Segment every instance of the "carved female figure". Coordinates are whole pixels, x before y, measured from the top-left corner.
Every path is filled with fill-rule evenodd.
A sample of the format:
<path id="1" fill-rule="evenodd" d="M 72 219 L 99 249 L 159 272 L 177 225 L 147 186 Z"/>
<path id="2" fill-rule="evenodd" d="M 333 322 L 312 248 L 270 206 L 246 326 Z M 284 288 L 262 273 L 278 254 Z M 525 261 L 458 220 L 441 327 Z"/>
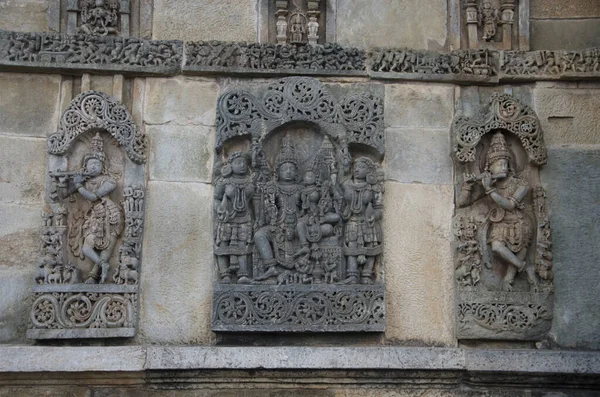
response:
<path id="1" fill-rule="evenodd" d="M 249 172 L 249 155 L 239 152 L 234 152 L 229 157 L 229 161 L 222 169 L 222 177 L 216 183 L 214 196 L 215 200 L 214 206 L 216 213 L 217 227 L 216 231 L 215 252 L 217 256 L 220 277 L 222 283 L 231 283 L 231 273 L 237 270 L 238 284 L 250 283 L 248 264 L 248 248 L 252 240 L 253 221 L 252 200 L 254 193 L 254 185 L 252 176 Z"/>
<path id="2" fill-rule="evenodd" d="M 354 284 L 358 283 L 359 266 L 363 266 L 360 275 L 360 281 L 363 285 L 372 283 L 375 259 L 378 254 L 378 250 L 372 250 L 380 245 L 382 241 L 381 228 L 379 222 L 382 216 L 382 192 L 377 179 L 377 168 L 373 161 L 366 157 L 360 157 L 353 161 L 352 178 L 345 181 L 342 185 L 343 196 L 345 205 L 342 216 L 346 223 L 344 233 L 344 247 L 347 257 L 347 283 Z"/>
<path id="3" fill-rule="evenodd" d="M 85 283 L 105 283 L 109 268 L 109 261 L 118 237 L 121 233 L 123 226 L 123 216 L 118 205 L 110 199 L 110 195 L 117 186 L 115 179 L 108 174 L 106 167 L 106 158 L 103 148 L 103 141 L 98 133 L 92 140 L 89 150 L 83 157 L 83 172 L 74 174 L 57 173 L 58 182 L 57 186 L 59 195 L 63 198 L 70 196 L 77 192 L 83 198 L 81 216 L 75 215 L 69 233 L 69 245 L 74 255 L 82 259 L 87 258 L 93 263 L 93 267 Z"/>
<path id="4" fill-rule="evenodd" d="M 458 207 L 463 207 L 480 198 L 471 196 L 472 185 L 475 180 L 480 180 L 488 203 L 489 212 L 487 216 L 489 224 L 489 231 L 487 241 L 493 254 L 509 265 L 503 281 L 503 290 L 512 292 L 514 279 L 518 271 L 526 271 L 529 282 L 535 291 L 537 285 L 534 266 L 525 262 L 527 250 L 532 240 L 533 230 L 531 222 L 525 211 L 524 201 L 530 190 L 527 182 L 522 178 L 515 175 L 510 163 L 511 156 L 503 134 L 499 132 L 492 137 L 491 144 L 486 156 L 485 172 L 479 177 L 467 175 L 458 198 Z"/>

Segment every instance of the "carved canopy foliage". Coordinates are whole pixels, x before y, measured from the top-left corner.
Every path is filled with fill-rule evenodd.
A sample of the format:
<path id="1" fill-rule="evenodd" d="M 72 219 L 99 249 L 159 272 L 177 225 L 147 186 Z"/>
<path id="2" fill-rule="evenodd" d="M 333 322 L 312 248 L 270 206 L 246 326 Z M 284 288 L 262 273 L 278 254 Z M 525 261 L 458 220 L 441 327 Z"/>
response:
<path id="1" fill-rule="evenodd" d="M 132 116 L 125 106 L 108 95 L 94 90 L 82 93 L 73 99 L 61 117 L 58 131 L 49 136 L 47 146 L 48 153 L 59 155 L 65 154 L 73 142 L 81 135 L 89 131 L 98 130 L 104 130 L 110 133 L 125 150 L 129 158 L 136 163 L 144 163 L 146 156 L 146 137 L 136 126 Z"/>
<path id="2" fill-rule="evenodd" d="M 315 78 L 305 77 L 290 77 L 281 79 L 271 84 L 258 97 L 245 90 L 233 90 L 222 95 L 219 99 L 217 111 L 217 125 L 216 148 L 219 149 L 228 138 L 247 135 L 259 138 L 264 131 L 270 131 L 277 127 L 292 121 L 306 121 L 318 124 L 333 124 L 342 125 L 348 132 L 348 143 L 359 143 L 372 147 L 382 154 L 384 153 L 383 108 L 382 100 L 371 93 L 363 92 L 352 95 L 339 100 Z"/>
<path id="3" fill-rule="evenodd" d="M 494 94 L 490 99 L 487 110 L 483 115 L 477 118 L 472 118 L 460 116 L 454 119 L 452 127 L 453 147 L 456 158 L 463 163 L 475 161 L 476 147 L 484 135 L 491 131 L 501 129 L 511 132 L 519 138 L 532 163 L 538 165 L 547 163 L 547 150 L 543 138 L 543 133 L 539 120 L 532 109 L 515 98 L 507 94 Z"/>

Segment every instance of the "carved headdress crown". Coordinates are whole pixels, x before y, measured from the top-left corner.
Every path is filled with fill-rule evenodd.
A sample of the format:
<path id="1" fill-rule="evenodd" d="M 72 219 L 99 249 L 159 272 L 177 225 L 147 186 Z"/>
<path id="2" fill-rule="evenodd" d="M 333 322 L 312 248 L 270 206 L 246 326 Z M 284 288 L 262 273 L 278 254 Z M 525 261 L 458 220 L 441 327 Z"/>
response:
<path id="1" fill-rule="evenodd" d="M 84 156 L 83 161 L 84 166 L 88 160 L 92 159 L 96 159 L 104 162 L 106 156 L 105 155 L 103 145 L 104 147 L 104 143 L 99 133 L 97 133 L 92 139 L 88 150 Z"/>
<path id="2" fill-rule="evenodd" d="M 250 159 L 249 154 L 245 152 L 236 151 L 231 153 L 230 153 L 228 157 L 228 162 L 230 163 L 237 158 L 243 158 L 248 162 Z"/>
<path id="3" fill-rule="evenodd" d="M 503 159 L 510 160 L 511 156 L 504 136 L 501 132 L 498 132 L 493 135 L 488 153 L 487 154 L 487 160 L 488 164 L 492 164 L 495 160 Z"/>
<path id="4" fill-rule="evenodd" d="M 282 164 L 287 163 L 291 163 L 298 166 L 294 148 L 288 136 L 286 136 L 282 139 L 281 148 L 276 160 L 276 168 L 279 168 Z"/>

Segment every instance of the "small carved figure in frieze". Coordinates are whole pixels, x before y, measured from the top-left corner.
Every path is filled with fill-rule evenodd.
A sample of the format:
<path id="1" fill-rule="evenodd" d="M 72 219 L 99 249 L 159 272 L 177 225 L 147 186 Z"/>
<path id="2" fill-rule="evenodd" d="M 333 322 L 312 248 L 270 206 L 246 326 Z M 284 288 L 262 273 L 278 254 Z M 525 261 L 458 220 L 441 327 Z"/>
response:
<path id="1" fill-rule="evenodd" d="M 478 11 L 478 21 L 479 25 L 483 27 L 483 32 L 482 38 L 486 41 L 491 41 L 495 37 L 497 29 L 499 18 L 499 14 L 498 9 L 494 8 L 490 1 L 484 0 Z"/>
<path id="2" fill-rule="evenodd" d="M 81 24 L 78 29 L 78 33 L 93 35 L 104 36 L 118 33 L 118 18 L 119 0 L 82 0 L 81 3 L 81 13 L 80 11 Z"/>
<path id="3" fill-rule="evenodd" d="M 537 283 L 534 264 L 525 262 L 527 250 L 532 241 L 533 229 L 529 216 L 525 211 L 524 201 L 530 190 L 528 184 L 522 177 L 516 176 L 511 165 L 511 156 L 503 134 L 499 132 L 493 136 L 486 158 L 485 172 L 481 176 L 467 175 L 457 202 L 460 207 L 471 203 L 472 184 L 476 181 L 480 182 L 486 195 L 490 201 L 490 209 L 488 216 L 489 236 L 487 240 L 494 255 L 504 261 L 508 266 L 504 279 L 503 290 L 512 291 L 512 286 L 517 272 L 525 271 L 532 290 L 537 291 Z M 486 266 L 491 267 L 491 262 Z"/>
<path id="4" fill-rule="evenodd" d="M 107 159 L 103 148 L 104 144 L 98 132 L 92 140 L 90 147 L 83 159 L 83 172 L 71 173 L 59 172 L 50 174 L 57 180 L 58 193 L 60 197 L 65 198 L 78 193 L 78 197 L 83 198 L 82 211 L 75 215 L 69 233 L 69 245 L 74 255 L 81 259 L 87 258 L 93 263 L 93 267 L 85 283 L 104 283 L 107 278 L 110 260 L 118 237 L 121 233 L 123 226 L 123 215 L 118 205 L 110 199 L 110 195 L 117 186 L 116 180 L 108 174 L 106 163 Z"/>
<path id="5" fill-rule="evenodd" d="M 255 191 L 253 177 L 249 169 L 250 156 L 246 153 L 236 152 L 230 154 L 227 162 L 221 167 L 221 176 L 215 181 L 214 206 L 216 213 L 215 253 L 217 258 L 221 283 L 230 283 L 232 274 L 237 274 L 237 283 L 241 284 L 250 283 L 249 270 L 249 257 L 255 220 L 253 206 L 253 199 Z"/>
<path id="6" fill-rule="evenodd" d="M 344 250 L 347 257 L 346 284 L 356 284 L 359 280 L 363 284 L 371 284 L 375 278 L 373 273 L 376 257 L 381 254 L 382 234 L 380 222 L 382 215 L 382 197 L 377 174 L 377 165 L 367 157 L 359 157 L 353 161 L 352 178 L 345 181 L 342 185 L 344 204 L 343 217 L 346 222 L 344 233 Z"/>

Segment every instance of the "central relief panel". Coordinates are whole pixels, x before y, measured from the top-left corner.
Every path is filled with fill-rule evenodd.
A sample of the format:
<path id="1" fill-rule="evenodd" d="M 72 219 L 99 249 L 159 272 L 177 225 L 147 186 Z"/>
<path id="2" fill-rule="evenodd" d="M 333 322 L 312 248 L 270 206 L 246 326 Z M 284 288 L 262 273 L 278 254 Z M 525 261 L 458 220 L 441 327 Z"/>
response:
<path id="1" fill-rule="evenodd" d="M 302 332 L 369 331 L 380 332 L 385 330 L 385 305 L 382 255 L 383 241 L 382 228 L 384 177 L 380 164 L 384 154 L 383 103 L 376 86 L 332 86 L 331 91 L 316 79 L 292 77 L 279 80 L 267 86 L 251 86 L 223 93 L 218 102 L 214 189 L 214 247 L 216 275 L 213 303 L 213 331 L 291 331 Z"/>

